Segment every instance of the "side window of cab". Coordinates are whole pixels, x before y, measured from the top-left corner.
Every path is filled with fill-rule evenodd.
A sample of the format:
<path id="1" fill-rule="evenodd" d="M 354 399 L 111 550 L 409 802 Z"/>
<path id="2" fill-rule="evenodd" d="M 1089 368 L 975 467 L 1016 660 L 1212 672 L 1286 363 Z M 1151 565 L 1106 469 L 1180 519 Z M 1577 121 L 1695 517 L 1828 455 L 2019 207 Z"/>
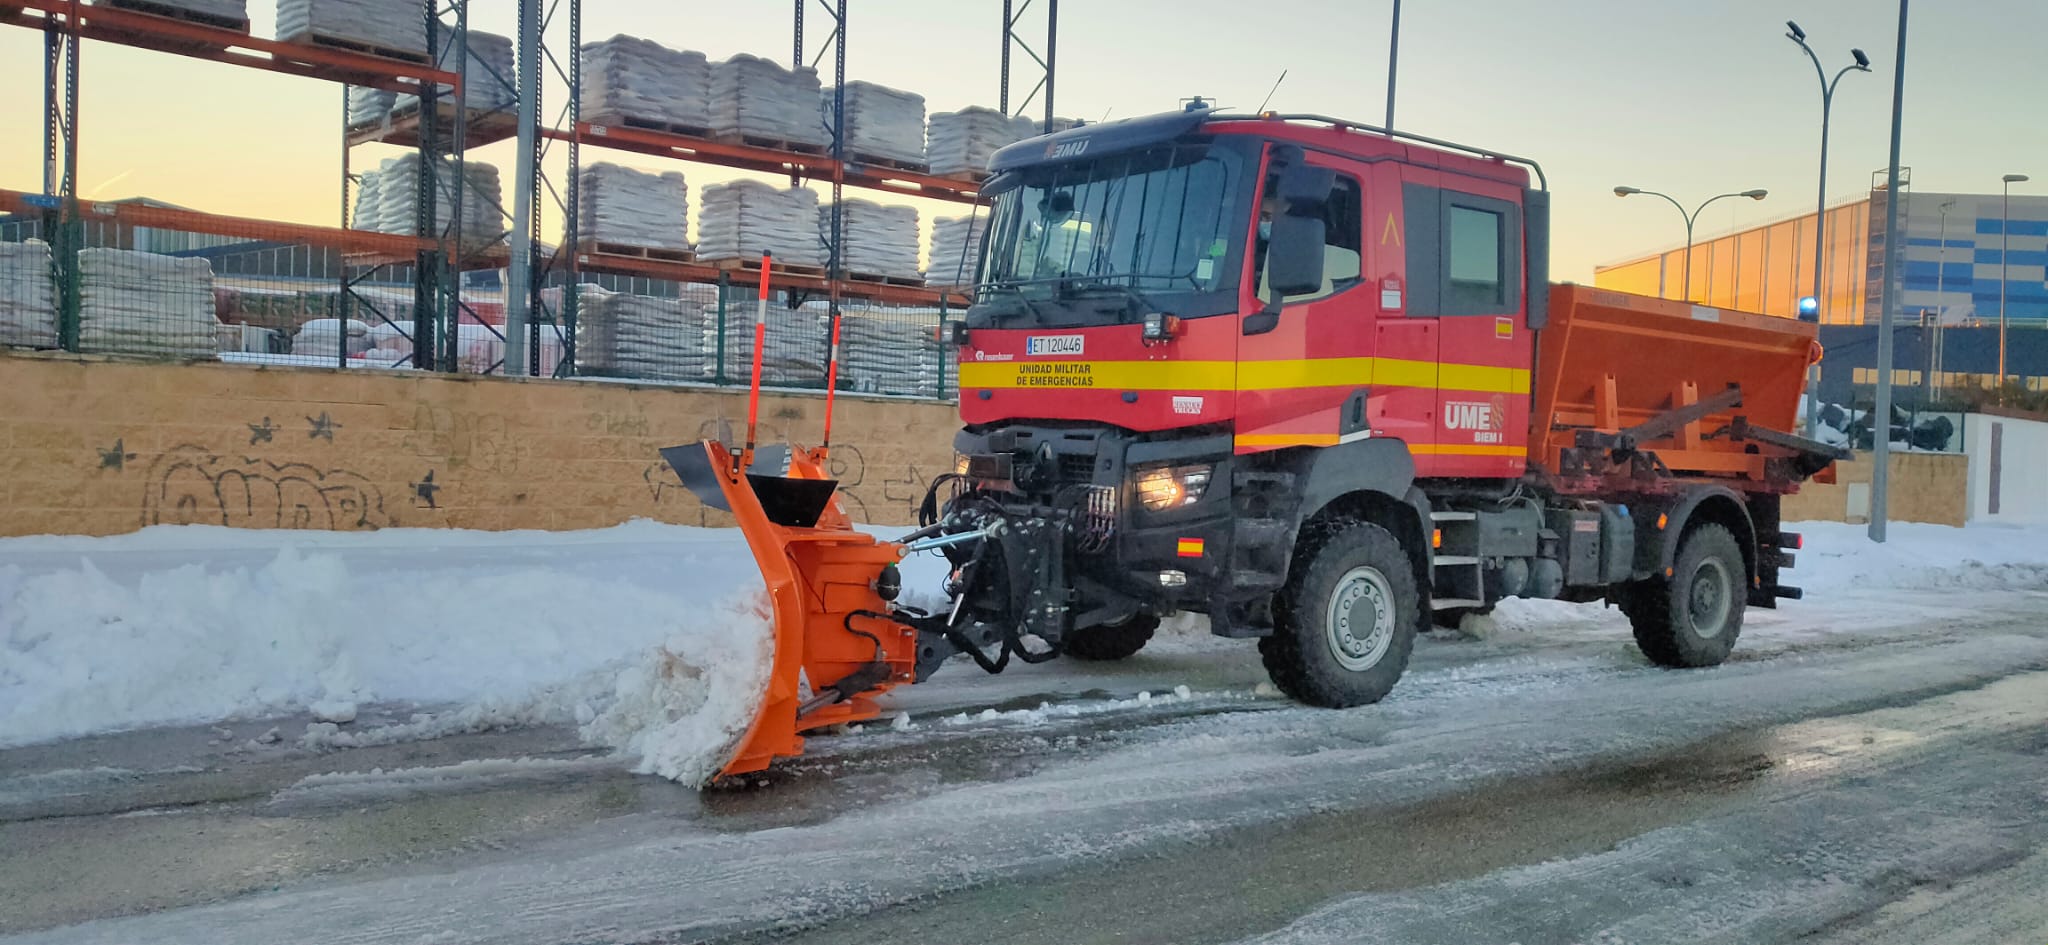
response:
<path id="1" fill-rule="evenodd" d="M 1314 293 L 1287 296 L 1284 301 L 1290 304 L 1313 301 L 1334 295 L 1359 283 L 1362 275 L 1362 230 L 1363 222 L 1362 187 L 1358 179 L 1341 172 L 1335 175 L 1335 184 L 1321 214 L 1325 225 L 1324 266 L 1324 285 Z M 1289 209 L 1277 198 L 1271 196 L 1278 188 L 1277 175 L 1268 175 L 1262 192 L 1265 196 L 1259 209 L 1260 234 L 1255 246 L 1254 270 L 1257 275 L 1256 295 L 1263 302 L 1271 302 L 1271 292 L 1266 283 L 1267 226 L 1273 218 Z"/>

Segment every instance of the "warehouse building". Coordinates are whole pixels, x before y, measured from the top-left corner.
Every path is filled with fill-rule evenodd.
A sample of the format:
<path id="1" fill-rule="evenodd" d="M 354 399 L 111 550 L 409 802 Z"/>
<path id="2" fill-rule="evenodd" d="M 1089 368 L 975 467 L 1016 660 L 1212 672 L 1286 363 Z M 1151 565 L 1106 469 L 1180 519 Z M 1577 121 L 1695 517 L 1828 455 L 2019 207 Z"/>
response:
<path id="1" fill-rule="evenodd" d="M 1906 192 L 1900 204 L 1903 247 L 1901 324 L 1931 329 L 1919 355 L 1901 358 L 1896 369 L 1927 389 L 1993 387 L 1998 370 L 1997 328 L 2003 311 L 2008 328 L 2006 373 L 2034 390 L 2048 389 L 2048 293 L 2048 196 Z M 1797 317 L 1802 297 L 1814 296 L 1815 214 L 1811 211 L 1694 243 L 1687 292 L 1685 247 L 1680 246 L 1595 269 L 1596 286 L 1786 317 Z M 1817 319 L 1825 326 L 1868 326 L 1858 337 L 1874 331 L 1880 315 L 1886 199 L 1883 190 L 1828 208 Z M 1847 373 L 1823 387 L 1875 380 L 1874 343 L 1831 349 L 1831 366 Z"/>

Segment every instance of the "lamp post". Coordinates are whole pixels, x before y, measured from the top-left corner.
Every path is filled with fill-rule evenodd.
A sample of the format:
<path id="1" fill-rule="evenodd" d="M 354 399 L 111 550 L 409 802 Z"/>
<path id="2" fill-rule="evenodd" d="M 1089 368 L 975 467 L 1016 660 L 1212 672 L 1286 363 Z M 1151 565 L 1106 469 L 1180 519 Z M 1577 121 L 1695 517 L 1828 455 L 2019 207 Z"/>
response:
<path id="1" fill-rule="evenodd" d="M 1693 241 L 1694 225 L 1700 212 L 1713 202 L 1728 197 L 1746 197 L 1760 201 L 1767 196 L 1768 191 L 1764 189 L 1754 189 L 1740 192 L 1726 193 L 1709 198 L 1689 213 L 1677 200 L 1666 194 L 1627 186 L 1616 186 L 1613 191 L 1618 198 L 1637 194 L 1661 197 L 1671 203 L 1680 212 L 1685 224 L 1686 232 L 1685 257 L 1683 266 L 1684 296 L 1686 301 L 1691 302 L 1689 270 Z"/>
<path id="2" fill-rule="evenodd" d="M 1821 310 L 1824 280 L 1827 155 L 1832 98 L 1836 84 L 1849 71 L 1869 71 L 1869 59 L 1859 47 L 1851 49 L 1853 64 L 1844 67 L 1829 79 L 1817 55 L 1806 42 L 1806 34 L 1795 22 L 1787 20 L 1788 36 L 1807 54 L 1815 66 L 1822 90 L 1822 123 L 1817 205 L 1814 240 L 1815 244 L 1811 320 L 1817 324 L 1822 321 Z M 1808 431 L 1811 436 L 1818 414 L 1818 389 L 1820 381 L 1820 364 L 1814 363 L 1808 368 L 1807 397 Z M 1805 319 L 1807 314 L 1803 305 L 1799 307 L 1798 318 Z M 1887 200 L 1893 199 L 1888 191 Z"/>
<path id="3" fill-rule="evenodd" d="M 1822 321 L 1819 307 L 1823 294 L 1824 260 L 1825 252 L 1824 241 L 1826 198 L 1827 154 L 1832 97 L 1837 83 L 1849 71 L 1869 71 L 1869 59 L 1861 49 L 1852 49 L 1853 64 L 1843 67 L 1830 81 L 1816 53 L 1807 45 L 1805 32 L 1794 21 L 1787 21 L 1788 36 L 1813 60 L 1821 85 L 1823 103 L 1817 210 L 1815 228 L 1815 260 L 1813 274 L 1813 297 L 1817 301 L 1813 321 Z"/>
<path id="4" fill-rule="evenodd" d="M 2002 177 L 2003 189 L 2001 219 L 2001 277 L 1999 319 L 1998 386 L 2002 400 L 2007 374 L 2007 316 L 2006 301 L 2007 249 L 2009 242 L 2009 193 L 2011 184 L 2029 181 L 2029 176 L 2022 174 L 2007 174 Z"/>
<path id="5" fill-rule="evenodd" d="M 1946 214 L 1955 207 L 1955 198 L 1949 198 L 1938 206 L 1940 221 L 1935 309 L 1935 323 L 1933 333 L 1932 358 L 1928 387 L 1930 395 L 1940 391 L 1943 386 L 1940 379 L 1944 357 L 1942 348 L 1945 338 L 1945 304 Z"/>

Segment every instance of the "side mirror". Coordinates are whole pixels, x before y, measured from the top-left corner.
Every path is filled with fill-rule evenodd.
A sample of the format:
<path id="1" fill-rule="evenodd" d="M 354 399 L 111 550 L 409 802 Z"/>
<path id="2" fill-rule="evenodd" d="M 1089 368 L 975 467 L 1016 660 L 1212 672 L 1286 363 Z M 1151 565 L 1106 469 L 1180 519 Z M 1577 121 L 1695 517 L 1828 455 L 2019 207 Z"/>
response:
<path id="1" fill-rule="evenodd" d="M 1334 169 L 1298 164 L 1294 164 L 1283 169 L 1278 182 L 1277 196 L 1296 210 L 1319 208 L 1327 203 L 1335 187 L 1336 179 Z"/>
<path id="2" fill-rule="evenodd" d="M 1311 293 L 1321 290 L 1324 280 L 1324 250 L 1327 234 L 1324 220 L 1320 217 L 1281 215 L 1273 220 L 1266 260 L 1266 284 L 1277 298 Z"/>

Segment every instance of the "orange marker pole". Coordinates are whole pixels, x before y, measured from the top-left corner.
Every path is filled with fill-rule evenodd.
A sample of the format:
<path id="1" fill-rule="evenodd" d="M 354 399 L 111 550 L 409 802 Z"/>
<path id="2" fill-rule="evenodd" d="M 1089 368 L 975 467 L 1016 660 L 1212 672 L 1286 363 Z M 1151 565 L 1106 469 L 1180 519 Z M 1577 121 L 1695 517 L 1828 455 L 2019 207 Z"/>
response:
<path id="1" fill-rule="evenodd" d="M 752 357 L 752 372 L 745 446 L 739 472 L 751 465 L 751 459 L 755 447 L 762 377 L 763 354 L 767 311 L 771 280 L 772 254 L 763 252 Z"/>
<path id="2" fill-rule="evenodd" d="M 841 334 L 841 314 L 835 309 L 831 315 L 831 339 L 828 351 L 828 371 L 823 438 L 817 455 L 821 463 L 829 454 L 833 413 L 834 397 L 836 392 L 837 360 Z"/>

